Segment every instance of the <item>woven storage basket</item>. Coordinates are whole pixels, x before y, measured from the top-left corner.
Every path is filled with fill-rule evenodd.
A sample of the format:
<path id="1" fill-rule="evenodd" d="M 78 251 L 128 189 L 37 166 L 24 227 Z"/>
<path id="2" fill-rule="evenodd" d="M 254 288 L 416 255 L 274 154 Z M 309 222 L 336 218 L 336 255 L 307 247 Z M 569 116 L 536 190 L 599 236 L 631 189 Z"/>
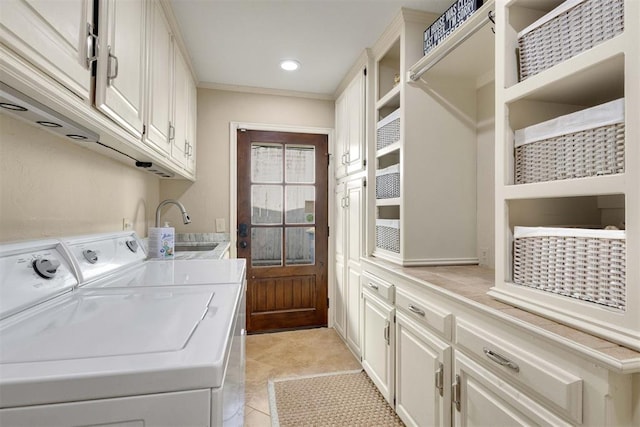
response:
<path id="1" fill-rule="evenodd" d="M 400 109 L 398 109 L 378 122 L 377 126 L 376 149 L 379 150 L 400 140 Z"/>
<path id="2" fill-rule="evenodd" d="M 624 0 L 568 0 L 519 33 L 518 35 L 520 74 L 520 81 L 539 73 L 623 32 L 624 28 Z"/>
<path id="3" fill-rule="evenodd" d="M 376 198 L 378 199 L 395 198 L 400 197 L 400 169 L 398 164 L 376 171 Z"/>
<path id="4" fill-rule="evenodd" d="M 563 228 L 549 228 L 515 227 L 514 234 L 513 277 L 514 284 L 524 286 L 622 310 L 626 308 L 625 255 L 626 246 L 625 231 L 595 230 Z"/>
<path id="5" fill-rule="evenodd" d="M 376 247 L 385 250 L 396 253 L 400 253 L 400 221 L 397 220 L 376 219 Z"/>
<path id="6" fill-rule="evenodd" d="M 624 98 L 544 122 L 515 132 L 515 184 L 521 184 L 624 173 L 625 134 L 624 113 Z"/>

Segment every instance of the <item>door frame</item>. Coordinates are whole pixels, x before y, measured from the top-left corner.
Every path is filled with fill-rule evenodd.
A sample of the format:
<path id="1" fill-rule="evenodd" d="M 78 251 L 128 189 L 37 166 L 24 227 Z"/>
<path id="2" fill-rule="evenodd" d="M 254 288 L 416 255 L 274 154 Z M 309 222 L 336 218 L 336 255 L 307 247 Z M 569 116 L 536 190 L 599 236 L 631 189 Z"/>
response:
<path id="1" fill-rule="evenodd" d="M 235 231 L 237 227 L 237 135 L 238 129 L 280 132 L 317 134 L 327 135 L 328 141 L 328 150 L 331 158 L 329 166 L 328 179 L 328 226 L 334 230 L 335 212 L 334 194 L 335 190 L 334 158 L 334 128 L 311 127 L 276 124 L 252 123 L 231 121 L 229 131 L 230 181 L 229 208 L 229 223 L 230 245 L 229 253 L 231 258 L 237 258 L 236 246 L 237 238 Z M 334 326 L 334 312 L 335 306 L 334 302 L 335 288 L 335 235 L 330 231 L 328 240 L 327 291 L 330 302 L 327 315 L 328 328 Z"/>

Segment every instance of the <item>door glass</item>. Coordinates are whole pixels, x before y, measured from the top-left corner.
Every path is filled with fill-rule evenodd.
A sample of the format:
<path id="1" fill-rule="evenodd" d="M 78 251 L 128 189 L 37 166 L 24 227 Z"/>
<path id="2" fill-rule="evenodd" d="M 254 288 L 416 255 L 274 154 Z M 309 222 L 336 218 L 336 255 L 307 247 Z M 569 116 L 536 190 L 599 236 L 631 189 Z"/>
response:
<path id="1" fill-rule="evenodd" d="M 253 184 L 251 187 L 251 199 L 252 213 L 251 211 L 252 224 L 268 224 L 277 225 L 282 224 L 283 200 L 283 189 L 281 185 L 265 185 Z"/>
<path id="2" fill-rule="evenodd" d="M 251 231 L 251 259 L 252 267 L 282 266 L 282 227 L 253 227 Z"/>
<path id="3" fill-rule="evenodd" d="M 285 179 L 287 183 L 315 183 L 315 147 L 302 145 L 286 145 Z"/>
<path id="4" fill-rule="evenodd" d="M 251 147 L 251 181 L 255 183 L 281 183 L 283 180 L 283 169 L 282 165 L 283 159 L 283 152 L 282 145 L 277 144 L 257 143 L 253 143 Z"/>
<path id="5" fill-rule="evenodd" d="M 315 264 L 315 227 L 286 227 L 286 265 L 311 265 Z"/>
<path id="6" fill-rule="evenodd" d="M 286 203 L 285 220 L 286 224 L 313 224 L 315 221 L 315 186 L 296 186 L 286 185 Z"/>

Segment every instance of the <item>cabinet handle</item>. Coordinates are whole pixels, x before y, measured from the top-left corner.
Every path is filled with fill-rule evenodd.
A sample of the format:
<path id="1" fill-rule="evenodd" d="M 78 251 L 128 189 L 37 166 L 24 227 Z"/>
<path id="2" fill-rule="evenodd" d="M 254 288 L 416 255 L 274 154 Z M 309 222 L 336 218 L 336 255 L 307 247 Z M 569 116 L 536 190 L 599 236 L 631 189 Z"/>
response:
<path id="1" fill-rule="evenodd" d="M 175 138 L 175 128 L 170 121 L 169 126 L 169 141 L 173 141 Z"/>
<path id="2" fill-rule="evenodd" d="M 384 338 L 388 346 L 389 344 L 390 346 L 390 336 L 389 338 L 390 330 L 390 323 L 387 319 L 386 324 L 386 325 L 384 329 Z"/>
<path id="3" fill-rule="evenodd" d="M 191 158 L 193 155 L 193 145 L 189 143 L 188 146 L 189 152 L 188 154 Z"/>
<path id="4" fill-rule="evenodd" d="M 87 23 L 87 27 L 86 48 L 87 48 L 86 55 L 86 67 L 90 69 L 92 62 L 97 61 L 97 56 L 95 50 L 94 50 L 97 43 L 97 37 L 93 31 L 93 26 L 89 23 Z"/>
<path id="5" fill-rule="evenodd" d="M 350 201 L 349 197 L 345 197 L 345 207 L 349 207 L 350 205 Z"/>
<path id="6" fill-rule="evenodd" d="M 111 46 L 108 46 L 108 60 L 107 81 L 109 85 L 110 85 L 113 80 L 117 78 L 118 74 L 118 60 L 117 56 L 111 54 Z M 113 68 L 115 69 L 113 75 L 111 74 L 112 66 L 112 59 L 115 63 L 115 66 Z"/>
<path id="7" fill-rule="evenodd" d="M 444 367 L 442 363 L 440 363 L 438 368 L 435 374 L 435 387 L 438 389 L 440 396 L 443 396 L 444 380 Z"/>
<path id="8" fill-rule="evenodd" d="M 188 147 L 189 144 L 188 141 L 185 140 L 184 143 L 184 154 L 186 158 L 188 155 L 189 148 Z"/>
<path id="9" fill-rule="evenodd" d="M 341 164 L 344 165 L 346 164 L 346 153 L 342 155 L 341 158 Z"/>
<path id="10" fill-rule="evenodd" d="M 425 316 L 425 311 L 417 307 L 412 304 L 409 304 L 408 308 L 410 311 L 423 317 Z"/>
<path id="11" fill-rule="evenodd" d="M 342 197 L 340 203 L 342 208 L 343 208 L 347 207 L 345 205 L 345 199 L 346 198 Z"/>
<path id="12" fill-rule="evenodd" d="M 345 158 L 345 164 L 348 164 L 350 161 L 350 152 L 348 151 L 344 154 Z"/>
<path id="13" fill-rule="evenodd" d="M 372 289 L 377 291 L 379 289 L 378 285 L 377 285 L 373 283 L 368 283 L 368 287 Z"/>
<path id="14" fill-rule="evenodd" d="M 460 377 L 457 373 L 455 376 L 455 381 L 452 385 L 452 403 L 454 404 L 457 411 L 460 412 L 461 404 Z"/>
<path id="15" fill-rule="evenodd" d="M 519 372 L 519 366 L 504 356 L 492 350 L 485 347 L 483 350 L 484 353 L 488 358 L 502 366 L 508 367 L 516 372 Z"/>

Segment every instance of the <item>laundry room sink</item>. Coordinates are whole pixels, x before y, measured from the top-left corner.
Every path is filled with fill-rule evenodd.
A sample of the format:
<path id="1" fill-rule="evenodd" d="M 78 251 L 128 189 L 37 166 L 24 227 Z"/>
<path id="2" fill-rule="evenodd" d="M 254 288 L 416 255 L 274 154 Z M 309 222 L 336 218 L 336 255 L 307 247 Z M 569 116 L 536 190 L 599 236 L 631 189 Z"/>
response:
<path id="1" fill-rule="evenodd" d="M 186 243 L 175 244 L 174 248 L 175 252 L 198 251 L 211 251 L 215 249 L 218 245 L 218 243 L 207 242 L 205 243 L 194 243 L 184 244 Z"/>

